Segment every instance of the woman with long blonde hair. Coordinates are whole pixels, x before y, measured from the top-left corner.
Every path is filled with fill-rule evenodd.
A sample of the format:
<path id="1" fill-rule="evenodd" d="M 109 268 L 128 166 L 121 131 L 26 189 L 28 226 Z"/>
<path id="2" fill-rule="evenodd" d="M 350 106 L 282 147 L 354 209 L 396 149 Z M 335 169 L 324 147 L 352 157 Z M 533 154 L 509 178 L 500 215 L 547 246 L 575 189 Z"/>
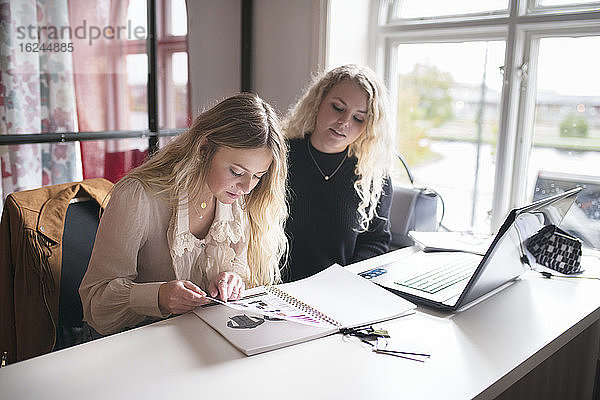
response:
<path id="1" fill-rule="evenodd" d="M 290 149 L 289 158 L 290 215 L 286 224 L 286 232 L 290 240 L 289 268 L 285 280 L 293 280 L 309 276 L 335 263 L 345 265 L 386 252 L 390 243 L 389 215 L 393 190 L 389 170 L 393 162 L 394 142 L 388 119 L 388 102 L 385 88 L 370 68 L 354 65 L 345 65 L 318 76 L 288 113 L 284 126 Z"/>
<path id="2" fill-rule="evenodd" d="M 132 171 L 115 185 L 100 224 L 88 269 L 80 287 L 85 322 L 101 334 L 113 333 L 174 314 L 183 313 L 209 301 L 206 296 L 218 297 L 223 301 L 241 299 L 246 287 L 276 283 L 281 280 L 279 269 L 280 259 L 286 252 L 287 243 L 283 227 L 287 214 L 285 187 L 287 172 L 287 147 L 273 109 L 255 94 L 240 94 L 226 99 L 196 118 L 189 130 L 174 139 L 142 165 Z"/>

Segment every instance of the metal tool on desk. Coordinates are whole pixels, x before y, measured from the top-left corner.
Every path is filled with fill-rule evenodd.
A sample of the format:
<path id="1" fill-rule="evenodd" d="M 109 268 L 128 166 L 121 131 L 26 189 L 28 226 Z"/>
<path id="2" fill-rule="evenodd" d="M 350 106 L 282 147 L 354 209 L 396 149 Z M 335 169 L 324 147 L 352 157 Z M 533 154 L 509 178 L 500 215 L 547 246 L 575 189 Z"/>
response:
<path id="1" fill-rule="evenodd" d="M 364 343 L 365 343 L 372 347 L 373 352 L 380 354 L 390 355 L 415 361 L 423 362 L 432 355 L 419 352 L 411 352 L 398 350 L 388 349 L 388 343 L 387 339 L 391 339 L 387 330 L 381 329 L 375 329 L 371 326 L 367 327 L 347 329 L 343 329 L 341 332 L 346 335 L 357 337 Z M 376 340 L 376 343 L 371 343 Z"/>

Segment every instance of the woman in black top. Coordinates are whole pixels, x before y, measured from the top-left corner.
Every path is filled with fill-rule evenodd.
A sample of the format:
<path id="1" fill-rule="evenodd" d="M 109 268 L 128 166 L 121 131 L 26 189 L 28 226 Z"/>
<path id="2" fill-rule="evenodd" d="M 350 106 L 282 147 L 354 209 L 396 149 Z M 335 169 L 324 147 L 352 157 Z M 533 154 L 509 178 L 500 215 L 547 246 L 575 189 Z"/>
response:
<path id="1" fill-rule="evenodd" d="M 286 224 L 286 233 L 290 241 L 289 266 L 283 273 L 285 280 L 292 281 L 312 275 L 335 263 L 345 265 L 387 252 L 390 243 L 389 215 L 393 189 L 389 175 L 394 149 L 392 133 L 388 124 L 387 96 L 383 87 L 369 68 L 353 65 L 346 65 L 332 70 L 318 78 L 308 89 L 288 115 L 284 129 L 290 145 L 289 164 L 290 214 Z"/>

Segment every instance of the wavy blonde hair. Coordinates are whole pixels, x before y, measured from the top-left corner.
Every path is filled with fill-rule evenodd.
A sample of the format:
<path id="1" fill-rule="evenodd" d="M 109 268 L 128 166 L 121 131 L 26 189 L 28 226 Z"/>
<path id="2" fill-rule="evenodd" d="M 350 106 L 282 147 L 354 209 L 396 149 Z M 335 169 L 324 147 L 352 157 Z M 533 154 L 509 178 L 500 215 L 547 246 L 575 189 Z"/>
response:
<path id="1" fill-rule="evenodd" d="M 255 286 L 276 283 L 282 281 L 279 266 L 280 259 L 287 255 L 287 240 L 283 228 L 287 215 L 286 190 L 287 166 L 287 145 L 280 128 L 278 118 L 270 105 L 254 94 L 244 93 L 227 98 L 198 116 L 188 130 L 175 138 L 143 164 L 130 172 L 120 183 L 130 179 L 138 180 L 150 191 L 165 198 L 175 208 L 182 195 L 189 194 L 189 202 L 197 199 L 208 175 L 212 159 L 220 147 L 247 149 L 266 147 L 271 151 L 273 160 L 267 172 L 249 194 L 243 196 L 242 204 L 249 221 L 248 264 L 251 272 L 250 285 Z"/>
<path id="2" fill-rule="evenodd" d="M 350 81 L 355 83 L 367 94 L 367 114 L 365 130 L 349 147 L 348 155 L 358 157 L 355 173 L 359 177 L 354 183 L 354 188 L 360 200 L 358 210 L 360 217 L 360 227 L 362 231 L 367 230 L 370 222 L 377 215 L 376 209 L 386 177 L 390 175 L 390 171 L 394 158 L 394 141 L 388 118 L 389 110 L 388 96 L 384 86 L 380 83 L 374 72 L 367 67 L 350 64 L 338 67 L 330 71 L 316 76 L 312 83 L 288 113 L 283 124 L 285 133 L 287 138 L 302 138 L 314 131 L 320 105 L 330 90 L 337 84 L 343 81 Z"/>

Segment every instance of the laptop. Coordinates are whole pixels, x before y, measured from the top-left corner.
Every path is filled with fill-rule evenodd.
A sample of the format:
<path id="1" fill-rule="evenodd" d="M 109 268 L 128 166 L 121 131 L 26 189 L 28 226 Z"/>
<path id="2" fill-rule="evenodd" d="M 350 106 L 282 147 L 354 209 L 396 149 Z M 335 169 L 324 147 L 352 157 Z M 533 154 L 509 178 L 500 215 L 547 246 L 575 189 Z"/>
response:
<path id="1" fill-rule="evenodd" d="M 558 226 L 574 202 L 580 187 L 578 187 L 519 208 L 512 209 L 509 213 L 486 251 L 479 253 L 475 251 L 439 251 L 428 253 L 421 251 L 400 260 L 365 271 L 361 275 L 414 303 L 442 310 L 455 311 L 484 296 L 493 294 L 507 286 L 527 270 L 524 264 L 535 261 L 526 250 L 524 241 L 546 225 L 553 224 Z"/>

